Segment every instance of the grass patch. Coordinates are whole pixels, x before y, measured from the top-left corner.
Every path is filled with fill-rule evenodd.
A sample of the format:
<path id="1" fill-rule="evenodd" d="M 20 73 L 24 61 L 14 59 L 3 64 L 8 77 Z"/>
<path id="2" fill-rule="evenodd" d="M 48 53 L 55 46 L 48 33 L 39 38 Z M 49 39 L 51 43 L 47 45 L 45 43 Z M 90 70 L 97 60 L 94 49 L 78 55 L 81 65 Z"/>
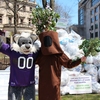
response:
<path id="1" fill-rule="evenodd" d="M 79 94 L 73 95 L 69 94 L 67 95 L 61 96 L 61 100 L 100 100 L 100 94 L 81 94 L 77 95 Z M 38 100 L 38 96 L 36 96 L 36 100 Z"/>

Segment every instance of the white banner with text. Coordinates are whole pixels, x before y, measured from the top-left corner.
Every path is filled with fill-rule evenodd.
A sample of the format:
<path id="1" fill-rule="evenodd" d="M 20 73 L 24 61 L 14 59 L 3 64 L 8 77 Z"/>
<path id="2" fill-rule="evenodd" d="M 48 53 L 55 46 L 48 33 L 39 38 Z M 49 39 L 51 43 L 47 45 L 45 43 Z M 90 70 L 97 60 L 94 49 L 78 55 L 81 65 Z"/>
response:
<path id="1" fill-rule="evenodd" d="M 92 89 L 91 76 L 86 76 L 82 75 L 84 76 L 69 76 L 69 94 L 79 94 L 88 93 L 92 93 Z"/>

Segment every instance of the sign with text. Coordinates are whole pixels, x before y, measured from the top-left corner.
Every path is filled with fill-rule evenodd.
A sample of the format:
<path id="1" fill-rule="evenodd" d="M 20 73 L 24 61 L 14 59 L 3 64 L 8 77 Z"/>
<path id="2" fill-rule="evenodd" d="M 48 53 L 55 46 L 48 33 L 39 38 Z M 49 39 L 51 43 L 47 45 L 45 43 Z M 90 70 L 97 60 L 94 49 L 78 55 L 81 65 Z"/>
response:
<path id="1" fill-rule="evenodd" d="M 67 25 L 67 20 L 63 18 L 61 18 L 61 20 L 60 18 L 56 24 L 57 29 L 58 28 L 62 28 L 66 29 Z"/>
<path id="2" fill-rule="evenodd" d="M 69 94 L 79 94 L 88 93 L 92 93 L 92 87 L 91 80 L 91 76 L 68 76 L 70 77 L 69 80 Z"/>

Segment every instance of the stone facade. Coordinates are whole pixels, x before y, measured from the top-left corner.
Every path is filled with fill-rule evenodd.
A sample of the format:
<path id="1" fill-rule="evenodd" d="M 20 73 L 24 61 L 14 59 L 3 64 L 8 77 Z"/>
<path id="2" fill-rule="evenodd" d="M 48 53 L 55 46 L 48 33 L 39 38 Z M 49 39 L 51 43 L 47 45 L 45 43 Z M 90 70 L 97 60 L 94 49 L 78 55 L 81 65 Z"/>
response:
<path id="1" fill-rule="evenodd" d="M 28 0 L 17 0 L 17 9 L 21 9 L 19 10 L 18 11 L 18 21 L 17 19 L 18 24 L 17 27 L 18 25 L 17 31 L 19 32 L 23 31 L 27 32 L 31 32 L 34 31 L 34 26 L 32 24 L 32 10 L 36 5 L 36 4 L 35 0 L 34 1 Z M 3 30 L 8 34 L 8 33 L 12 33 L 13 35 L 14 29 L 14 13 L 11 11 L 15 8 L 13 6 L 14 0 L 10 0 L 10 3 L 9 4 L 12 9 L 12 10 L 9 8 L 5 2 L 5 0 L 0 0 L 0 29 Z M 23 1 L 25 2 L 22 2 Z"/>

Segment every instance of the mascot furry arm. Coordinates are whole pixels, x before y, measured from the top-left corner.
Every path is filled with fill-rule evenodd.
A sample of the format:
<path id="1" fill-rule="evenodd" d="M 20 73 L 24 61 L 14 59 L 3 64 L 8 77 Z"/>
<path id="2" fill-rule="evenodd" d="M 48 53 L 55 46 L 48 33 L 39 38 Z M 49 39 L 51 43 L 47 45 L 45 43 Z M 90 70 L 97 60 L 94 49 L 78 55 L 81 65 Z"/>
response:
<path id="1" fill-rule="evenodd" d="M 35 43 L 34 43 L 37 39 L 38 38 L 37 35 L 28 33 L 23 33 L 21 34 L 15 34 L 13 38 L 14 39 L 14 43 L 10 46 L 11 45 L 4 43 L 0 38 L 0 52 L 1 52 L 9 56 L 10 60 L 10 76 L 9 85 L 14 86 L 26 86 L 32 84 L 34 84 L 34 70 L 35 66 L 34 61 L 36 58 L 38 54 L 39 46 Z"/>

